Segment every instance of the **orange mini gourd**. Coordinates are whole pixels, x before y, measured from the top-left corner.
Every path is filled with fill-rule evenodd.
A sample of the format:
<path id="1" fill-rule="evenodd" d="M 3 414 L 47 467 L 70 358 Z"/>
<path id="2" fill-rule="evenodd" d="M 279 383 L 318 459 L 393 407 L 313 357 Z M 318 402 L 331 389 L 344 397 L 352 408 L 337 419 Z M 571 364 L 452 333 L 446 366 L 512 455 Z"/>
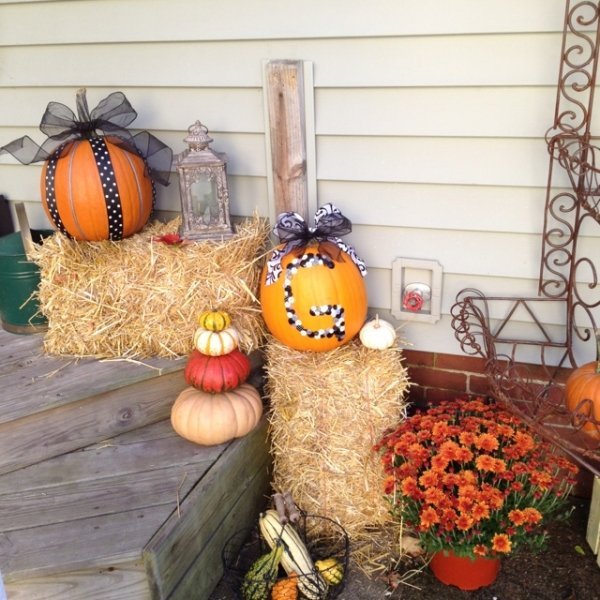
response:
<path id="1" fill-rule="evenodd" d="M 281 260 L 282 273 L 276 281 L 267 285 L 266 266 L 261 276 L 260 299 L 262 314 L 270 333 L 282 343 L 297 350 L 321 352 L 336 348 L 352 340 L 361 329 L 367 314 L 367 293 L 361 272 L 348 254 L 330 242 L 313 243 L 285 255 Z M 284 249 L 282 244 L 277 250 Z"/>
<path id="2" fill-rule="evenodd" d="M 171 424 L 178 435 L 190 441 L 207 446 L 220 444 L 245 435 L 252 431 L 260 421 L 263 411 L 262 401 L 257 390 L 247 382 L 233 390 L 214 394 L 191 387 L 185 388 L 178 396 L 171 410 Z"/>
<path id="3" fill-rule="evenodd" d="M 567 379 L 565 391 L 567 409 L 578 419 L 583 421 L 582 430 L 591 437 L 595 439 L 600 439 L 600 332 L 596 332 L 596 360 L 581 366 L 573 371 Z M 593 419 L 597 424 L 588 419 Z"/>

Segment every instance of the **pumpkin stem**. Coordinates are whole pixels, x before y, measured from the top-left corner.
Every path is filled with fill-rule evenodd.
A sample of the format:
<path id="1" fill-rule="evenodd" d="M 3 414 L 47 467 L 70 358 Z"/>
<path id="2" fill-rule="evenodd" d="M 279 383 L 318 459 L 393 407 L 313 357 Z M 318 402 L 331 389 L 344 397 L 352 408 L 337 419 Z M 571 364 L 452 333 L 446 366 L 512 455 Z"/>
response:
<path id="1" fill-rule="evenodd" d="M 79 88 L 76 93 L 76 103 L 77 111 L 80 123 L 85 124 L 91 124 L 91 119 L 86 96 L 86 88 Z M 88 127 L 89 128 L 81 128 L 81 133 L 88 139 L 94 137 L 95 131 Z"/>
<path id="2" fill-rule="evenodd" d="M 374 326 L 375 328 L 379 328 L 380 326 L 379 321 L 379 317 L 378 313 L 376 313 Z"/>

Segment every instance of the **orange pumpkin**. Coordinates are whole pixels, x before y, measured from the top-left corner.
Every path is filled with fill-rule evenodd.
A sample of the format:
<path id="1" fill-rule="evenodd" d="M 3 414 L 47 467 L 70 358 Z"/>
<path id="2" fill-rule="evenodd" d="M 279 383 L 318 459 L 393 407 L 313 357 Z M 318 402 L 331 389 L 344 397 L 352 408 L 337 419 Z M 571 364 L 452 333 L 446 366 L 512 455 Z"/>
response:
<path id="1" fill-rule="evenodd" d="M 245 435 L 252 431 L 259 422 L 263 412 L 262 400 L 257 390 L 249 384 L 245 383 L 234 390 L 215 394 L 210 393 L 191 387 L 185 388 L 178 396 L 171 410 L 171 423 L 174 429 L 181 437 L 198 444 L 208 446 L 223 443 Z"/>
<path id="2" fill-rule="evenodd" d="M 107 137 L 98 136 L 69 142 L 63 151 L 58 150 L 45 162 L 42 170 L 41 187 L 42 204 L 47 215 L 59 231 L 77 240 L 93 241 L 108 240 L 118 240 L 128 237 L 141 230 L 147 222 L 153 208 L 154 188 L 152 181 L 147 174 L 145 161 L 136 153 L 128 151 Z"/>
<path id="3" fill-rule="evenodd" d="M 260 288 L 260 300 L 262 312 L 266 325 L 272 335 L 284 344 L 297 350 L 321 352 L 336 348 L 352 340 L 364 324 L 367 313 L 367 293 L 361 272 L 348 254 L 331 242 L 314 242 L 299 250 L 293 250 L 281 258 L 282 273 L 277 280 L 267 285 L 267 266 L 263 269 Z M 279 245 L 276 250 L 281 250 L 285 245 Z"/>
<path id="4" fill-rule="evenodd" d="M 184 375 L 187 384 L 206 392 L 217 393 L 234 389 L 246 381 L 250 373 L 251 365 L 249 357 L 237 348 L 228 353 L 218 356 L 212 356 L 201 353 L 197 350 L 193 350 L 186 364 Z"/>
<path id="5" fill-rule="evenodd" d="M 567 406 L 570 412 L 583 422 L 582 430 L 590 436 L 596 439 L 600 439 L 600 355 L 597 360 L 586 364 L 574 370 L 567 379 L 565 391 Z M 598 425 L 586 419 L 591 419 L 598 421 Z"/>

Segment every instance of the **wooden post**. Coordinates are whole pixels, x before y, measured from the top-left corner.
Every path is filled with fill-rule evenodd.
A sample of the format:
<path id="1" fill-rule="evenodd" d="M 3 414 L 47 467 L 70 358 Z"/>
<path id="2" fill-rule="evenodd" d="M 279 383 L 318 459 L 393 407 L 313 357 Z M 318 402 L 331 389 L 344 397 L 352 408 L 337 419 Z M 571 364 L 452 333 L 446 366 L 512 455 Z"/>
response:
<path id="1" fill-rule="evenodd" d="M 307 151 L 307 105 L 312 108 L 312 99 L 305 99 L 304 61 L 285 60 L 267 61 L 265 68 L 264 86 L 265 90 L 265 110 L 268 129 L 267 142 L 270 152 L 271 171 L 270 175 L 272 196 L 270 210 L 272 219 L 283 211 L 293 211 L 308 219 L 311 207 L 309 197 L 308 165 L 314 157 L 314 152 Z M 309 126 L 313 125 L 311 117 Z"/>

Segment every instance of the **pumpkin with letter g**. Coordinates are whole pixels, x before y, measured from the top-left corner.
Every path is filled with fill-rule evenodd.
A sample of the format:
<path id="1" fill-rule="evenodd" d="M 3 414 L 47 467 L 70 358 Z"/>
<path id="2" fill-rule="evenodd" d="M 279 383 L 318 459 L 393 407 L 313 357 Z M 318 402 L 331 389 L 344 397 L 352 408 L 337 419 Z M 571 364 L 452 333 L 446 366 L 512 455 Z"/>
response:
<path id="1" fill-rule="evenodd" d="M 297 350 L 320 352 L 330 350 L 349 342 L 357 335 L 365 320 L 367 312 L 367 293 L 363 278 L 366 273 L 364 264 L 351 248 L 337 237 L 351 231 L 351 223 L 333 205 L 327 204 L 317 211 L 314 228 L 309 228 L 301 217 L 295 213 L 284 213 L 280 215 L 275 230 L 282 243 L 273 250 L 261 276 L 260 289 L 260 301 L 263 318 L 270 333 L 282 343 Z"/>

